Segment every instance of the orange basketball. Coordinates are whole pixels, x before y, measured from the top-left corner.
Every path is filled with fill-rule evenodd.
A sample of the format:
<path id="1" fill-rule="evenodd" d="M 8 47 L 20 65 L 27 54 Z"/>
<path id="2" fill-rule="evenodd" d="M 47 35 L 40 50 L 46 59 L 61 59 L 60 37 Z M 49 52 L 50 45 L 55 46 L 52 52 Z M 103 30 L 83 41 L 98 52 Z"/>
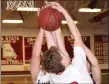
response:
<path id="1" fill-rule="evenodd" d="M 38 19 L 40 27 L 44 29 L 45 30 L 49 31 L 53 31 L 57 29 L 58 29 L 61 24 L 63 17 L 62 13 L 57 10 L 50 7 L 48 7 L 40 11 L 39 18 Z"/>

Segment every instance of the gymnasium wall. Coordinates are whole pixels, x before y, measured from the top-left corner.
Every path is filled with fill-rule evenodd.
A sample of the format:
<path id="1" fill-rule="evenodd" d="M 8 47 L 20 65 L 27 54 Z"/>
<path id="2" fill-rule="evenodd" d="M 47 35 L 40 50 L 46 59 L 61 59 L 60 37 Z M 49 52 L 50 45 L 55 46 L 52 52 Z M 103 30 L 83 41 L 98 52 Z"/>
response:
<path id="1" fill-rule="evenodd" d="M 100 24 L 102 23 L 98 23 L 91 25 L 90 23 L 86 23 L 86 25 L 79 25 L 79 26 L 77 25 L 80 31 L 82 36 L 90 36 L 91 49 L 94 53 L 94 35 L 97 35 L 108 34 L 108 28 L 107 24 L 103 25 Z M 21 27 L 23 28 L 2 28 L 2 36 L 14 36 L 18 35 L 16 36 L 31 37 L 36 37 L 39 31 L 39 29 L 37 28 L 25 28 Z M 25 64 L 25 59 L 24 54 L 23 52 L 23 58 L 24 64 L 22 65 L 16 65 L 18 66 L 14 65 L 2 65 L 1 70 L 4 71 L 23 71 L 27 70 L 27 72 L 30 68 L 29 64 Z M 63 36 L 69 36 L 70 34 L 69 30 L 67 26 L 68 25 L 62 25 L 62 28 L 61 26 Z M 108 69 L 108 64 L 100 64 L 101 69 Z M 23 47 L 23 51 L 24 53 L 24 48 Z"/>
<path id="2" fill-rule="evenodd" d="M 24 59 L 25 59 L 24 52 L 24 47 L 23 48 L 23 61 L 24 61 L 23 65 L 2 65 L 1 67 L 1 71 L 12 71 L 12 72 L 15 71 L 13 72 L 18 71 L 25 71 L 25 73 L 24 72 L 20 73 L 22 72 L 18 73 L 18 72 L 13 74 L 13 75 L 2 75 L 1 82 L 2 80 L 2 84 L 7 84 L 13 82 L 11 83 L 17 84 L 19 83 L 32 84 L 31 77 L 31 75 L 27 73 L 27 75 L 26 73 L 25 75 L 26 71 L 30 71 L 30 66 L 29 64 L 25 64 L 25 60 Z M 80 31 L 82 36 L 90 36 L 90 41 L 91 49 L 94 53 L 94 35 L 108 34 L 108 26 L 106 25 L 100 25 L 100 23 L 98 23 L 94 25 L 89 25 L 89 23 L 87 24 L 86 22 L 86 25 L 79 25 L 78 27 Z M 31 37 L 37 37 L 37 35 L 39 31 L 39 29 L 37 28 L 25 28 L 21 27 L 23 28 L 2 28 L 2 33 L 1 31 L 2 36 L 16 36 Z M 70 34 L 70 33 L 67 26 L 66 25 L 62 25 L 62 28 L 61 26 L 63 37 L 65 36 L 69 36 Z M 108 74 L 106 73 L 102 73 L 102 77 L 103 79 L 102 83 L 105 84 L 107 83 L 108 84 Z M 108 64 L 100 64 L 101 69 L 108 69 Z M 24 45 L 24 44 L 23 42 L 23 47 Z M 9 74 L 11 72 L 7 73 Z"/>

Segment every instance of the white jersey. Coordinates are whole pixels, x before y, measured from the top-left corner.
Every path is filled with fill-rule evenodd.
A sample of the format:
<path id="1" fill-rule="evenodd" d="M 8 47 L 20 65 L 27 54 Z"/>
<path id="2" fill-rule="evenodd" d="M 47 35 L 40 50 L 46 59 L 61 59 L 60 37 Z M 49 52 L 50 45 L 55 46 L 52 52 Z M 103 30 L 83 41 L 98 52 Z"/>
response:
<path id="1" fill-rule="evenodd" d="M 59 84 L 60 83 L 64 83 L 68 84 L 70 83 L 74 84 L 72 83 L 75 82 L 82 84 L 93 84 L 93 82 L 88 72 L 87 67 L 86 55 L 84 49 L 80 47 L 74 47 L 74 58 L 73 58 L 71 63 L 62 74 L 59 75 L 50 73 L 45 73 L 41 70 L 37 78 L 36 84 L 40 84 L 43 83 L 47 84 L 50 83 L 48 84 L 53 83 Z"/>

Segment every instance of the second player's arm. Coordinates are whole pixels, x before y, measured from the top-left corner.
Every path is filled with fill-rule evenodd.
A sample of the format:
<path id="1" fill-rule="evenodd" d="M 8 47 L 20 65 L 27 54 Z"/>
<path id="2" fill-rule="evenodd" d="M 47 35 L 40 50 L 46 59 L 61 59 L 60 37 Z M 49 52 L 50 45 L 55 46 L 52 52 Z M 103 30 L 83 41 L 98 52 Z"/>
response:
<path id="1" fill-rule="evenodd" d="M 33 83 L 35 83 L 35 82 L 40 70 L 40 55 L 42 46 L 44 33 L 43 29 L 40 29 L 39 33 L 35 41 L 35 43 L 33 47 L 32 55 L 30 67 L 30 70 Z"/>
<path id="2" fill-rule="evenodd" d="M 52 46 L 58 47 L 57 46 L 54 39 L 53 38 L 52 33 L 50 31 L 46 31 L 44 30 L 47 41 L 47 45 L 48 49 Z"/>
<path id="3" fill-rule="evenodd" d="M 81 47 L 84 48 L 83 45 L 82 39 L 79 33 L 79 31 L 73 20 L 70 15 L 69 15 L 67 11 L 64 11 L 63 14 L 68 24 L 69 30 L 70 30 L 72 35 L 73 35 L 75 44 L 76 47 L 76 45 Z"/>
<path id="4" fill-rule="evenodd" d="M 91 50 L 84 45 L 86 54 L 89 61 L 90 61 L 91 65 L 92 77 L 93 75 L 94 80 L 96 83 L 97 84 L 101 84 L 101 82 L 102 80 L 100 67 L 97 59 Z"/>
<path id="5" fill-rule="evenodd" d="M 62 33 L 60 28 L 56 29 L 58 30 L 53 31 L 53 33 L 52 33 L 56 43 L 60 51 L 61 55 L 63 58 L 64 59 L 66 60 L 64 60 L 65 64 L 64 62 L 65 66 L 68 66 L 70 62 L 70 58 L 65 48 L 64 39 L 63 41 Z"/>

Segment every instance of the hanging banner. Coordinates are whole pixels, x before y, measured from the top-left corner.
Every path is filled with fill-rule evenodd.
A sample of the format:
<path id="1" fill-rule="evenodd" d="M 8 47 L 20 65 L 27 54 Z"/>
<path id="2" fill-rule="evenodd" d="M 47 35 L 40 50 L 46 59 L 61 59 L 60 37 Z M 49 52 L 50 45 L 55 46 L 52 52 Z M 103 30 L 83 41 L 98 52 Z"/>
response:
<path id="1" fill-rule="evenodd" d="M 34 44 L 35 40 L 36 37 L 24 37 L 24 43 L 25 55 L 25 63 L 30 63 L 30 61 L 32 54 L 32 48 Z"/>
<path id="2" fill-rule="evenodd" d="M 71 36 L 64 36 L 64 39 L 66 51 L 67 51 L 71 59 L 72 57 L 73 59 L 73 51 L 74 39 L 71 38 Z M 90 36 L 82 36 L 82 39 L 85 45 L 89 48 L 90 48 Z"/>
<path id="3" fill-rule="evenodd" d="M 108 50 L 108 44 L 109 46 L 108 41 L 108 35 L 95 35 L 94 38 L 94 45 L 95 55 L 97 58 L 100 64 L 107 64 L 109 61 L 108 55 L 109 57 Z"/>
<path id="4" fill-rule="evenodd" d="M 1 36 L 1 42 L 2 40 L 1 44 L 2 42 L 1 49 L 1 64 L 4 65 L 22 65 L 23 63 L 23 50 L 22 43 L 23 45 L 22 40 L 22 36 Z"/>
<path id="5" fill-rule="evenodd" d="M 33 46 L 35 42 L 36 37 L 24 37 L 24 42 L 25 56 L 25 63 L 28 63 L 26 64 L 30 63 L 32 55 L 32 52 Z M 41 54 L 47 50 L 47 46 L 46 39 L 44 38 L 42 47 L 42 51 Z"/>

